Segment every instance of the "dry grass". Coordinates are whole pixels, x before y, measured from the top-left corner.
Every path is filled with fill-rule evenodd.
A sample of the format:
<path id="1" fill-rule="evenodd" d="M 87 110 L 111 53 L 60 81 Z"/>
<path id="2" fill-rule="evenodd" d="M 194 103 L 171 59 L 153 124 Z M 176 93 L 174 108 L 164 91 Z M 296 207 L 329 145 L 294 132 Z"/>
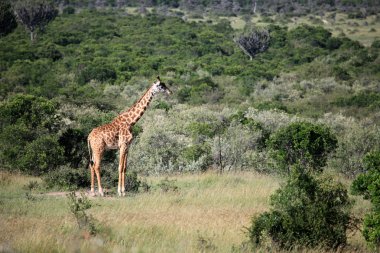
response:
<path id="1" fill-rule="evenodd" d="M 95 198 L 91 200 L 94 205 L 88 212 L 94 217 L 100 229 L 98 235 L 92 236 L 77 229 L 74 218 L 69 212 L 68 202 L 65 197 L 40 196 L 35 199 L 27 199 L 21 186 L 36 178 L 8 175 L 0 177 L 9 178 L 0 182 L 0 251 L 33 252 L 72 252 L 76 251 L 85 252 L 232 252 L 232 249 L 238 249 L 246 239 L 243 228 L 250 225 L 251 217 L 269 209 L 269 197 L 279 186 L 281 179 L 276 177 L 247 172 L 219 175 L 213 173 L 175 176 L 168 178 L 178 187 L 177 191 L 163 192 L 157 185 L 165 178 L 159 177 L 147 177 L 148 183 L 154 187 L 150 192 L 138 194 L 122 198 Z M 364 252 L 365 248 L 363 238 L 358 234 L 349 239 L 354 249 Z M 368 203 L 359 202 L 360 206 L 356 207 L 356 212 L 363 211 L 364 206 L 368 207 Z"/>

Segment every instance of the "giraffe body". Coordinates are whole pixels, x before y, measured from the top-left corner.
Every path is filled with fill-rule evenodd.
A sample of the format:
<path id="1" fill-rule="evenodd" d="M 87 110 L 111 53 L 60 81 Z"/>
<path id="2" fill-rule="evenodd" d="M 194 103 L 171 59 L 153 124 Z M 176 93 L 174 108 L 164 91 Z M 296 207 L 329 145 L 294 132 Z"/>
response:
<path id="1" fill-rule="evenodd" d="M 131 128 L 141 117 L 149 105 L 154 95 L 159 92 L 165 92 L 169 94 L 172 92 L 162 83 L 159 78 L 130 109 L 116 117 L 111 123 L 100 126 L 92 130 L 88 137 L 88 144 L 90 155 L 91 187 L 91 193 L 95 195 L 95 173 L 97 178 L 99 195 L 103 196 L 104 195 L 101 183 L 100 170 L 101 160 L 105 150 L 112 149 L 119 149 L 119 169 L 118 192 L 119 196 L 125 196 L 125 176 L 127 161 L 128 149 L 133 137 Z"/>

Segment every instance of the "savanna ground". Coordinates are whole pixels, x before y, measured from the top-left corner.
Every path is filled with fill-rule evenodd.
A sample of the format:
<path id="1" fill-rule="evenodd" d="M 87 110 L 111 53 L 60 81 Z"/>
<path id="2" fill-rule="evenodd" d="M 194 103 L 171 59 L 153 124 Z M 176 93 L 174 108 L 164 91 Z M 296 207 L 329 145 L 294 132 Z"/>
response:
<path id="1" fill-rule="evenodd" d="M 74 216 L 70 213 L 68 197 L 63 196 L 50 196 L 37 187 L 29 191 L 27 185 L 34 181 L 40 182 L 38 178 L 0 173 L 0 252 L 173 252 L 248 252 L 250 248 L 246 245 L 247 238 L 245 227 L 249 226 L 252 217 L 269 209 L 270 196 L 284 180 L 278 177 L 248 172 L 218 174 L 209 172 L 204 174 L 172 176 L 167 180 L 171 185 L 166 193 L 159 185 L 166 177 L 146 177 L 147 183 L 153 187 L 149 192 L 136 194 L 121 198 L 110 196 L 102 198 L 97 197 L 89 199 L 94 206 L 86 212 L 94 217 L 98 232 L 95 236 L 78 229 Z M 366 244 L 360 233 L 349 234 L 347 252 L 367 252 Z M 369 204 L 357 197 L 353 214 L 360 216 L 368 210 Z M 276 251 L 272 246 L 256 249 L 261 252 Z"/>

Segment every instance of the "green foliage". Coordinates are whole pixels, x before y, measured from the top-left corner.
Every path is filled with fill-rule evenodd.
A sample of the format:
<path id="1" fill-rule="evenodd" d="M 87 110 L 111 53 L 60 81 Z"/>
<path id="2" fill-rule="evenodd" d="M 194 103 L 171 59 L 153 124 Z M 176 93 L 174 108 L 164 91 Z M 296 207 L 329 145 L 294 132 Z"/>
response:
<path id="1" fill-rule="evenodd" d="M 268 146 L 272 151 L 273 158 L 276 159 L 281 169 L 289 172 L 290 166 L 297 164 L 302 165 L 312 171 L 319 171 L 326 165 L 327 155 L 337 147 L 337 140 L 328 127 L 321 125 L 317 125 L 306 122 L 297 122 L 291 124 L 288 126 L 281 129 L 272 135 L 271 136 L 268 142 Z"/>
<path id="2" fill-rule="evenodd" d="M 143 132 L 143 128 L 140 124 L 137 124 L 133 125 L 132 129 L 132 133 L 134 137 L 136 137 L 141 133 Z"/>
<path id="3" fill-rule="evenodd" d="M 46 128 L 47 130 L 51 129 L 54 125 L 54 114 L 57 108 L 57 105 L 50 101 L 46 99 L 30 95 L 17 95 L 12 97 L 8 100 L 2 103 L 0 109 L 1 122 L 1 126 L 3 127 L 11 125 L 24 125 L 31 130 L 39 127 Z"/>
<path id="4" fill-rule="evenodd" d="M 364 198 L 370 200 L 372 204 L 372 211 L 364 217 L 363 228 L 363 235 L 367 241 L 373 245 L 378 248 L 380 247 L 380 151 L 372 151 L 365 156 L 364 161 L 366 172 L 360 175 L 353 181 L 352 186 L 352 190 L 353 194 L 359 195 L 363 195 Z"/>
<path id="5" fill-rule="evenodd" d="M 30 33 L 30 37 L 32 42 L 34 42 L 36 38 L 36 29 L 44 30 L 45 26 L 50 22 L 58 15 L 58 11 L 55 7 L 52 1 L 48 0 L 17 0 L 13 2 L 13 9 L 16 16 L 20 23 L 22 23 L 25 27 Z"/>
<path id="6" fill-rule="evenodd" d="M 374 40 L 371 46 L 373 48 L 380 48 L 380 40 Z"/>
<path id="7" fill-rule="evenodd" d="M 31 142 L 26 144 L 24 148 L 24 153 L 17 163 L 18 168 L 26 172 L 35 174 L 36 175 L 40 175 L 52 170 L 56 168 L 62 163 L 64 159 L 63 154 L 63 148 L 59 144 L 57 138 L 54 136 L 48 135 L 44 135 L 39 137 Z"/>
<path id="8" fill-rule="evenodd" d="M 83 166 L 83 159 L 88 155 L 87 150 L 87 137 L 82 130 L 69 128 L 60 135 L 59 140 L 59 145 L 63 148 L 65 160 L 69 162 L 70 166 L 74 168 L 78 168 L 82 164 Z"/>
<path id="9" fill-rule="evenodd" d="M 286 184 L 274 193 L 271 197 L 272 210 L 264 213 L 253 219 L 251 227 L 248 229 L 250 241 L 255 245 L 264 243 L 266 235 L 277 245 L 281 248 L 289 250 L 298 246 L 310 248 L 319 246 L 328 249 L 332 248 L 336 249 L 341 245 L 345 245 L 347 238 L 346 231 L 349 227 L 350 221 L 350 216 L 349 214 L 351 203 L 348 197 L 347 191 L 343 185 L 334 183 L 331 179 L 321 178 L 316 178 L 309 174 L 302 172 L 306 169 L 296 166 Z"/>
<path id="10" fill-rule="evenodd" d="M 288 35 L 288 38 L 296 42 L 304 41 L 305 42 L 311 46 L 316 47 L 326 47 L 327 42 L 331 37 L 331 33 L 323 28 L 321 27 L 315 27 L 306 25 L 302 25 L 300 26 L 299 26 L 295 29 L 290 31 Z"/>
<path id="11" fill-rule="evenodd" d="M 83 64 L 82 68 L 77 75 L 79 85 L 83 85 L 92 80 L 105 81 L 114 81 L 117 77 L 115 70 L 111 69 L 113 68 L 108 66 L 98 63 L 98 65 L 93 65 L 89 64 L 87 65 Z"/>
<path id="12" fill-rule="evenodd" d="M 1 121 L 0 125 L 1 129 L 0 139 L 1 147 L 1 159 L 2 167 L 14 170 L 19 169 L 32 174 L 39 175 L 45 172 L 55 169 L 63 160 L 63 149 L 59 144 L 56 134 L 56 126 L 59 121 L 55 116 L 57 106 L 49 100 L 29 95 L 17 95 L 1 103 L 0 108 Z"/>
<path id="13" fill-rule="evenodd" d="M 180 189 L 179 188 L 175 183 L 176 183 L 176 180 L 171 180 L 167 178 L 166 178 L 162 180 L 161 180 L 157 186 L 160 189 L 164 192 L 176 192 Z"/>
<path id="14" fill-rule="evenodd" d="M 200 104 L 210 102 L 215 102 L 219 100 L 222 95 L 217 83 L 214 83 L 210 77 L 206 77 L 204 78 L 196 79 L 189 82 L 189 86 L 184 87 L 178 91 L 178 97 L 181 102 L 188 102 L 192 104 Z"/>
<path id="15" fill-rule="evenodd" d="M 68 14 L 66 15 L 75 14 L 75 8 L 71 6 L 67 6 L 69 7 L 65 7 L 62 12 L 64 13 L 62 14 Z"/>
<path id="16" fill-rule="evenodd" d="M 88 187 L 90 184 L 90 173 L 88 169 L 84 167 L 77 168 L 69 166 L 64 165 L 59 167 L 56 169 L 49 172 L 43 177 L 45 185 L 48 189 L 65 190 L 75 190 Z"/>
<path id="17" fill-rule="evenodd" d="M 137 193 L 139 190 L 140 186 L 142 186 L 142 181 L 139 180 L 138 176 L 136 171 L 131 171 L 126 173 L 125 184 L 125 191 L 128 192 L 133 193 Z"/>
<path id="18" fill-rule="evenodd" d="M 5 0 L 0 2 L 0 37 L 3 36 L 4 36 L 10 33 L 17 27 L 17 23 L 15 18 L 12 12 L 11 6 L 8 0 Z"/>
<path id="19" fill-rule="evenodd" d="M 212 137 L 216 134 L 218 129 L 217 125 L 211 122 L 191 122 L 188 127 L 188 131 L 195 137 Z"/>
<path id="20" fill-rule="evenodd" d="M 82 191 L 79 198 L 75 192 L 71 192 L 67 194 L 68 203 L 70 212 L 75 218 L 79 229 L 87 230 L 91 235 L 95 235 L 98 231 L 96 227 L 95 220 L 92 216 L 87 214 L 85 210 L 88 210 L 93 206 L 91 202 Z"/>
<path id="21" fill-rule="evenodd" d="M 160 100 L 155 104 L 154 108 L 157 109 L 161 109 L 167 111 L 168 111 L 173 107 L 170 104 L 162 100 Z"/>
<path id="22" fill-rule="evenodd" d="M 344 97 L 338 98 L 335 104 L 342 107 L 345 106 L 365 107 L 369 107 L 371 109 L 376 109 L 380 107 L 380 95 L 378 92 L 370 91 L 363 91 L 349 97 Z"/>

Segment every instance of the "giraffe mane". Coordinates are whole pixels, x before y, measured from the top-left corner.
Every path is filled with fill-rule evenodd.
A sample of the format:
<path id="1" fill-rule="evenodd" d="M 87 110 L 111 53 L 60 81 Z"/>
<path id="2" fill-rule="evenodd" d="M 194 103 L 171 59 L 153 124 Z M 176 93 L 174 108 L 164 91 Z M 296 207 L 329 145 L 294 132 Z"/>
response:
<path id="1" fill-rule="evenodd" d="M 149 87 L 141 97 L 131 106 L 129 108 L 126 112 L 128 112 L 132 110 L 140 101 L 141 103 L 141 101 L 151 89 L 152 87 L 153 86 Z"/>

